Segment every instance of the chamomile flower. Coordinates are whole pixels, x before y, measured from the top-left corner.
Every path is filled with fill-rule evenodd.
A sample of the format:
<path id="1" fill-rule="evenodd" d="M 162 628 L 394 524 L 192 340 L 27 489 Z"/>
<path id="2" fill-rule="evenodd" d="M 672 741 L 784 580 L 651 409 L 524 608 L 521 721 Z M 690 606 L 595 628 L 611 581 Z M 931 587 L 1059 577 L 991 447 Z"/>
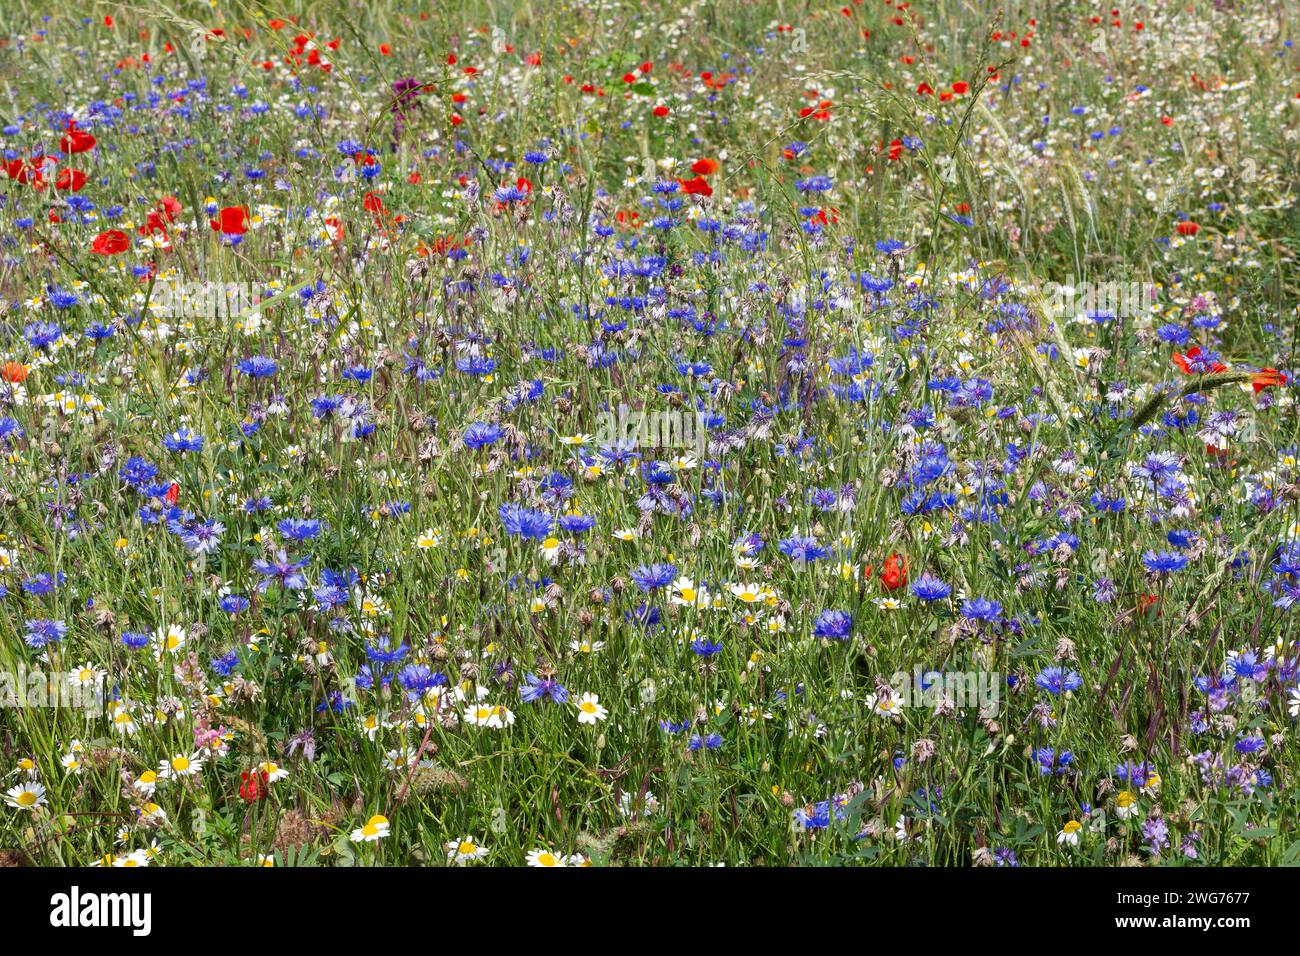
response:
<path id="1" fill-rule="evenodd" d="M 190 755 L 178 754 L 159 763 L 159 777 L 163 779 L 170 779 L 188 777 L 193 775 L 201 769 L 203 762 L 203 757 L 200 753 L 196 752 Z"/>
<path id="2" fill-rule="evenodd" d="M 440 546 L 443 539 L 441 531 L 433 528 L 427 528 L 417 536 L 415 544 L 421 550 L 429 550 Z"/>
<path id="3" fill-rule="evenodd" d="M 69 673 L 68 678 L 71 685 L 78 688 L 86 688 L 97 687 L 103 679 L 105 672 L 94 667 L 91 663 L 87 663 Z"/>
<path id="4" fill-rule="evenodd" d="M 186 630 L 178 625 L 173 624 L 164 628 L 160 627 L 155 634 L 153 641 L 155 658 L 161 660 L 165 655 L 178 653 L 185 645 L 187 637 Z"/>
<path id="5" fill-rule="evenodd" d="M 730 593 L 743 604 L 753 604 L 761 602 L 764 598 L 765 590 L 761 585 L 749 583 L 734 583 L 727 586 Z"/>
<path id="6" fill-rule="evenodd" d="M 488 848 L 478 843 L 473 837 L 465 836 L 458 840 L 448 841 L 445 845 L 448 861 L 460 867 L 482 859 L 488 855 Z"/>
<path id="7" fill-rule="evenodd" d="M 465 723 L 471 726 L 493 729 L 502 729 L 513 724 L 516 718 L 514 713 L 502 705 L 492 705 L 485 703 L 476 703 L 467 707 L 463 716 Z"/>
<path id="8" fill-rule="evenodd" d="M 1066 823 L 1058 834 L 1057 839 L 1058 844 L 1074 847 L 1078 847 L 1080 840 L 1080 834 L 1082 830 L 1082 824 L 1076 820 L 1072 819 L 1066 822 Z"/>
<path id="9" fill-rule="evenodd" d="M 897 696 L 885 693 L 880 695 L 874 694 L 868 694 L 864 701 L 868 709 L 879 716 L 887 718 L 902 718 L 902 704 Z"/>
<path id="10" fill-rule="evenodd" d="M 350 836 L 351 842 L 377 842 L 389 835 L 389 820 L 381 814 L 375 814 L 369 818 L 363 826 L 352 831 Z"/>
<path id="11" fill-rule="evenodd" d="M 268 783 L 273 783 L 280 780 L 286 779 L 289 775 L 288 771 L 283 767 L 272 761 L 265 761 L 258 765 L 257 770 L 262 773 L 267 774 L 266 779 Z"/>
<path id="12" fill-rule="evenodd" d="M 1126 819 L 1139 813 L 1139 809 L 1136 796 L 1130 791 L 1125 790 L 1120 792 L 1116 798 L 1116 815 L 1121 819 Z"/>
<path id="13" fill-rule="evenodd" d="M 531 867 L 566 867 L 567 861 L 566 857 L 556 855 L 547 849 L 538 848 L 529 852 L 526 857 L 526 864 Z"/>
<path id="14" fill-rule="evenodd" d="M 34 810 L 46 802 L 45 797 L 46 791 L 43 785 L 37 782 L 28 781 L 10 788 L 5 793 L 5 802 L 10 806 L 22 810 Z"/>
<path id="15" fill-rule="evenodd" d="M 599 704 L 598 695 L 591 693 L 584 693 L 576 703 L 578 714 L 578 720 L 580 724 L 595 724 L 606 719 L 608 715 L 607 709 Z"/>

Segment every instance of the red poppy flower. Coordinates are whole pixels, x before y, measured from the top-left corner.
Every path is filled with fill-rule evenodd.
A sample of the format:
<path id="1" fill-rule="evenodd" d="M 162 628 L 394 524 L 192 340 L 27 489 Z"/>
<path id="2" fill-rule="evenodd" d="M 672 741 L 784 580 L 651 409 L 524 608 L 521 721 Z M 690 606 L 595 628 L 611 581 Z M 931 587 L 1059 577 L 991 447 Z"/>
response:
<path id="1" fill-rule="evenodd" d="M 97 235 L 92 243 L 91 252 L 97 255 L 115 255 L 125 251 L 129 248 L 129 240 L 124 232 L 117 230 L 108 230 Z"/>
<path id="2" fill-rule="evenodd" d="M 667 106 L 660 105 L 653 108 L 652 112 L 655 117 L 659 117 L 661 118 L 669 115 L 669 110 Z"/>
<path id="3" fill-rule="evenodd" d="M 1265 388 L 1284 385 L 1288 382 L 1288 376 L 1284 373 L 1272 368 L 1263 368 L 1252 378 L 1252 385 L 1256 395 Z"/>
<path id="4" fill-rule="evenodd" d="M 55 185 L 57 190 L 78 192 L 88 180 L 86 174 L 79 170 L 68 168 L 61 171 L 58 176 Z"/>
<path id="5" fill-rule="evenodd" d="M 880 578 L 882 585 L 886 590 L 895 590 L 906 585 L 908 580 L 908 562 L 906 558 L 896 554 L 891 554 L 885 563 Z"/>
<path id="6" fill-rule="evenodd" d="M 13 384 L 19 384 L 23 382 L 27 379 L 29 372 L 29 368 L 22 363 L 14 361 L 9 361 L 0 366 L 0 379 Z"/>
<path id="7" fill-rule="evenodd" d="M 60 148 L 63 152 L 71 154 L 85 152 L 93 148 L 96 144 L 96 139 L 92 134 L 76 129 L 75 123 L 69 123 L 68 131 L 60 141 Z"/>
<path id="8" fill-rule="evenodd" d="M 172 482 L 164 496 L 170 505 L 176 505 L 179 497 L 179 484 L 175 482 Z"/>
<path id="9" fill-rule="evenodd" d="M 677 179 L 677 180 L 683 192 L 689 195 L 697 195 L 708 197 L 713 194 L 713 189 L 702 176 L 698 175 L 690 180 Z"/>
<path id="10" fill-rule="evenodd" d="M 239 790 L 240 797 L 247 802 L 251 803 L 266 799 L 269 793 L 269 776 L 266 771 L 256 772 L 243 771 L 241 775 L 241 784 Z"/>
<path id="11" fill-rule="evenodd" d="M 1176 224 L 1176 231 L 1180 236 L 1191 237 L 1196 235 L 1199 230 L 1199 224 L 1193 221 L 1183 221 Z"/>
<path id="12" fill-rule="evenodd" d="M 242 235 L 246 233 L 248 228 L 248 209 L 243 206 L 223 207 L 219 212 L 217 218 L 209 220 L 212 230 L 227 235 Z"/>
<path id="13" fill-rule="evenodd" d="M 30 184 L 35 188 L 43 188 L 45 184 L 43 180 L 43 168 L 35 165 L 31 160 L 15 159 L 7 163 L 5 168 L 8 177 L 22 184 Z"/>
<path id="14" fill-rule="evenodd" d="M 720 164 L 717 160 L 709 158 L 704 158 L 694 162 L 691 167 L 691 171 L 698 175 L 711 175 L 720 168 Z"/>

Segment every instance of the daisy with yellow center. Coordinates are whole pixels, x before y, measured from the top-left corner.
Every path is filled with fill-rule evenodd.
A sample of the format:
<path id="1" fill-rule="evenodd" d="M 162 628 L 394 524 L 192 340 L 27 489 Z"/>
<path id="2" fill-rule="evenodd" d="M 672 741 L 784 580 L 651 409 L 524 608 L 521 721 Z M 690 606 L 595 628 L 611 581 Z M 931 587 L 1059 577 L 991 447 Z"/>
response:
<path id="1" fill-rule="evenodd" d="M 684 606 L 691 606 L 700 603 L 707 603 L 707 595 L 702 593 L 702 589 L 697 589 L 695 582 L 690 577 L 680 576 L 671 585 L 670 601 L 674 604 Z"/>
<path id="2" fill-rule="evenodd" d="M 743 583 L 739 584 L 732 584 L 728 587 L 732 595 L 743 603 L 750 604 L 759 602 L 763 597 L 763 588 L 756 584 Z"/>
<path id="3" fill-rule="evenodd" d="M 203 757 L 197 752 L 191 755 L 178 754 L 167 760 L 161 760 L 159 776 L 166 779 L 192 776 L 202 767 Z"/>
<path id="4" fill-rule="evenodd" d="M 515 723 L 515 714 L 503 706 L 480 703 L 470 706 L 466 711 L 464 717 L 466 723 L 472 726 L 484 727 L 492 729 L 501 729 Z"/>
<path id="5" fill-rule="evenodd" d="M 598 695 L 590 693 L 584 693 L 576 705 L 578 712 L 578 720 L 580 724 L 594 724 L 607 718 L 608 712 L 606 708 L 599 704 Z"/>
<path id="6" fill-rule="evenodd" d="M 473 837 L 465 836 L 460 839 L 447 842 L 445 846 L 448 852 L 448 861 L 459 866 L 463 866 L 483 858 L 488 854 L 488 848 L 479 844 Z"/>
<path id="7" fill-rule="evenodd" d="M 539 848 L 529 852 L 526 857 L 526 864 L 531 867 L 562 867 L 566 866 L 565 858 L 557 856 L 549 850 Z"/>
<path id="8" fill-rule="evenodd" d="M 5 801 L 8 805 L 17 809 L 30 811 L 45 803 L 45 788 L 40 783 L 28 782 L 13 787 L 5 792 Z"/>
<path id="9" fill-rule="evenodd" d="M 1080 838 L 1080 833 L 1082 829 L 1082 825 L 1079 821 L 1071 819 L 1067 822 L 1059 833 L 1057 839 L 1059 844 L 1073 846 L 1078 846 Z"/>
<path id="10" fill-rule="evenodd" d="M 382 814 L 374 814 L 362 827 L 352 830 L 351 837 L 352 842 L 376 842 L 389 835 L 389 821 Z"/>

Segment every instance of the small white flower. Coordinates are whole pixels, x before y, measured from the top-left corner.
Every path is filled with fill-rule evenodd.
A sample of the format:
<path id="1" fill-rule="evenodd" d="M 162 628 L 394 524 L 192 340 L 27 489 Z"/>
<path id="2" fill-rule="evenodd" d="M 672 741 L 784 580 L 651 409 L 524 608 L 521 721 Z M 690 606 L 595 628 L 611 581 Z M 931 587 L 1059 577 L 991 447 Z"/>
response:
<path id="1" fill-rule="evenodd" d="M 594 724 L 607 718 L 608 712 L 606 708 L 599 704 L 597 695 L 590 693 L 584 693 L 576 705 L 578 712 L 578 720 L 580 724 Z"/>
<path id="2" fill-rule="evenodd" d="M 445 847 L 448 852 L 447 860 L 460 866 L 482 859 L 488 854 L 488 848 L 477 843 L 473 837 L 466 836 L 458 840 L 453 840 L 446 843 Z"/>
<path id="3" fill-rule="evenodd" d="M 376 842 L 389 835 L 389 821 L 382 814 L 374 814 L 362 827 L 352 830 L 351 837 L 352 842 Z"/>

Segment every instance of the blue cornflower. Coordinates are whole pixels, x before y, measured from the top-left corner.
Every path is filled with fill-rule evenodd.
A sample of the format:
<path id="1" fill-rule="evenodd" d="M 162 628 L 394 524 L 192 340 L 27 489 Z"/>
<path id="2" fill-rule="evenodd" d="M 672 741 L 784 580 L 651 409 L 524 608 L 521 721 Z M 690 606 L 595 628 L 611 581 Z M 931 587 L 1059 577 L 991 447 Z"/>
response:
<path id="1" fill-rule="evenodd" d="M 130 650 L 135 651 L 141 650 L 149 645 L 151 639 L 149 634 L 144 632 L 124 632 L 121 636 L 120 640 L 123 645 Z"/>
<path id="2" fill-rule="evenodd" d="M 544 540 L 552 532 L 553 520 L 550 515 L 505 502 L 500 506 L 498 514 L 507 534 L 528 539 Z"/>
<path id="3" fill-rule="evenodd" d="M 383 634 L 374 645 L 367 642 L 365 650 L 367 658 L 373 663 L 389 666 L 393 665 L 401 661 L 409 651 L 409 646 L 405 644 L 400 644 L 395 648 L 390 648 L 391 638 Z"/>
<path id="4" fill-rule="evenodd" d="M 721 652 L 724 646 L 719 642 L 713 642 L 706 638 L 698 638 L 690 643 L 690 648 L 694 654 L 703 658 L 707 659 Z"/>
<path id="5" fill-rule="evenodd" d="M 793 560 L 800 563 L 810 563 L 830 556 L 832 552 L 827 548 L 819 545 L 815 538 L 795 536 L 778 542 L 779 550 Z"/>
<path id="6" fill-rule="evenodd" d="M 52 323 L 42 322 L 33 322 L 26 325 L 24 329 L 24 336 L 30 345 L 35 348 L 46 348 L 59 339 L 62 334 L 60 327 Z"/>
<path id="7" fill-rule="evenodd" d="M 927 573 L 911 584 L 911 594 L 921 600 L 931 602 L 945 599 L 952 593 L 952 587 L 940 579 Z"/>
<path id="8" fill-rule="evenodd" d="M 254 570 L 264 577 L 257 586 L 259 591 L 265 591 L 273 581 L 278 581 L 283 587 L 294 590 L 305 588 L 307 584 L 306 578 L 302 575 L 301 570 L 308 563 L 308 559 L 304 558 L 296 562 L 290 562 L 285 551 L 281 548 L 276 554 L 273 560 L 259 559 L 253 562 Z"/>
<path id="9" fill-rule="evenodd" d="M 442 673 L 433 672 L 429 666 L 424 664 L 412 664 L 403 668 L 397 675 L 397 679 L 401 686 L 413 697 L 417 697 L 432 688 L 448 684 L 448 680 Z"/>
<path id="10" fill-rule="evenodd" d="M 499 440 L 503 433 L 499 426 L 492 424 L 476 422 L 469 425 L 464 434 L 463 439 L 464 444 L 471 449 L 478 449 L 492 444 Z"/>
<path id="11" fill-rule="evenodd" d="M 637 568 L 631 573 L 632 580 L 644 591 L 649 593 L 667 586 L 676 578 L 678 570 L 675 565 L 664 563 L 644 565 Z"/>
<path id="12" fill-rule="evenodd" d="M 529 703 L 541 700 L 549 700 L 555 703 L 566 703 L 569 698 L 569 691 L 553 677 L 540 678 L 532 673 L 527 673 L 524 684 L 520 689 L 521 698 L 524 702 Z"/>
<path id="13" fill-rule="evenodd" d="M 1077 672 L 1057 666 L 1053 666 L 1040 671 L 1036 678 L 1037 686 L 1055 695 L 1074 690 L 1082 686 L 1082 679 Z"/>
<path id="14" fill-rule="evenodd" d="M 1002 607 L 999 602 L 979 597 L 964 601 L 961 610 L 962 616 L 968 619 L 982 621 L 991 623 L 996 621 L 1002 613 Z"/>
<path id="15" fill-rule="evenodd" d="M 1188 558 L 1184 555 L 1177 552 L 1156 552 L 1148 549 L 1142 556 L 1142 562 L 1148 571 L 1162 575 L 1167 575 L 1182 569 L 1188 565 Z"/>
<path id="16" fill-rule="evenodd" d="M 119 475 L 123 481 L 132 486 L 137 488 L 150 482 L 159 474 L 159 470 L 156 466 L 139 456 L 132 456 L 119 471 Z"/>
<path id="17" fill-rule="evenodd" d="M 181 453 L 202 451 L 205 440 L 202 436 L 192 433 L 188 427 L 181 427 L 176 431 L 164 437 L 163 442 L 164 447 L 171 451 Z"/>
<path id="18" fill-rule="evenodd" d="M 319 520 L 305 519 L 284 519 L 277 524 L 278 531 L 287 538 L 299 542 L 310 540 L 318 537 L 322 529 L 322 524 Z"/>
<path id="19" fill-rule="evenodd" d="M 275 375 L 278 370 L 278 364 L 266 356 L 255 356 L 236 363 L 236 367 L 241 373 L 253 378 L 265 378 Z"/>
<path id="20" fill-rule="evenodd" d="M 25 624 L 26 631 L 24 639 L 29 646 L 35 649 L 40 649 L 52 643 L 58 643 L 66 634 L 68 629 L 66 623 L 61 620 L 43 619 L 28 619 Z"/>
<path id="21" fill-rule="evenodd" d="M 248 599 L 240 595 L 234 594 L 224 596 L 220 599 L 219 604 L 220 609 L 225 613 L 230 614 L 237 614 L 242 612 L 248 608 L 250 604 Z"/>
<path id="22" fill-rule="evenodd" d="M 559 519 L 559 526 L 563 531 L 574 534 L 585 533 L 595 526 L 596 520 L 593 516 L 580 514 L 566 514 Z"/>
<path id="23" fill-rule="evenodd" d="M 828 609 L 821 612 L 814 625 L 814 635 L 819 637 L 842 640 L 850 638 L 853 622 L 851 615 L 843 611 Z"/>

